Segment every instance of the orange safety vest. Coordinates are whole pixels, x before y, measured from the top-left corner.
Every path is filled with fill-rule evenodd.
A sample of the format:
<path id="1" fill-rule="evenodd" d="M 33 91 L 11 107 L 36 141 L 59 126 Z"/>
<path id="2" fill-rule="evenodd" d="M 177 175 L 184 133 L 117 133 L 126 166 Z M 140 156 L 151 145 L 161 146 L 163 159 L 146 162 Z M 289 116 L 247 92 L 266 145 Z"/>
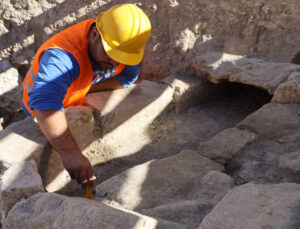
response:
<path id="1" fill-rule="evenodd" d="M 64 50 L 72 54 L 78 63 L 80 68 L 80 72 L 78 77 L 73 81 L 68 89 L 63 102 L 63 107 L 65 108 L 70 106 L 81 105 L 84 103 L 84 99 L 90 88 L 93 78 L 93 71 L 91 62 L 89 57 L 88 48 L 88 32 L 91 26 L 96 20 L 90 19 L 81 22 L 70 27 L 53 36 L 44 43 L 38 50 L 35 56 L 31 67 L 27 73 L 24 80 L 22 84 L 23 88 L 23 102 L 28 111 L 34 116 L 34 112 L 30 108 L 28 105 L 29 97 L 28 95 L 32 88 L 34 83 L 34 79 L 38 72 L 39 66 L 39 62 L 42 52 L 48 49 L 55 48 Z M 115 67 L 115 72 L 114 76 L 118 75 L 124 69 L 125 65 L 121 64 Z"/>

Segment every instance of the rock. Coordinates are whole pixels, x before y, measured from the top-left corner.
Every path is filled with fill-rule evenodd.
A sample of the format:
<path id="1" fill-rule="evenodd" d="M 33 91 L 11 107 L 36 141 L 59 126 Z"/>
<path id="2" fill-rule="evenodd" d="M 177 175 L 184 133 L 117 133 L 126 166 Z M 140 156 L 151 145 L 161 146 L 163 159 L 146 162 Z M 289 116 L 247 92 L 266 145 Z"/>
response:
<path id="1" fill-rule="evenodd" d="M 300 151 L 296 151 L 291 153 L 290 153 L 280 156 L 279 161 L 279 167 L 282 168 L 289 169 L 296 173 L 299 173 L 300 171 Z"/>
<path id="2" fill-rule="evenodd" d="M 110 207 L 96 201 L 80 198 L 73 197 L 73 198 L 51 193 L 39 193 L 26 200 L 24 200 L 16 204 L 9 214 L 5 222 L 4 229 L 19 228 L 19 229 L 26 228 L 38 229 L 42 227 L 46 229 L 54 228 L 55 229 L 72 228 L 76 229 L 87 228 L 85 229 L 101 228 L 120 229 L 118 228 L 127 229 L 135 228 L 138 229 L 184 229 L 181 225 L 174 223 L 149 217 L 133 212 Z"/>
<path id="3" fill-rule="evenodd" d="M 300 185 L 292 183 L 272 184 L 267 185 L 259 184 L 253 184 L 249 183 L 235 188 L 228 192 L 216 206 L 203 220 L 197 229 L 205 229 L 218 228 L 221 224 L 223 229 L 238 229 L 251 228 L 255 229 L 268 228 L 280 229 L 281 228 L 298 228 L 300 224 L 299 210 L 300 190 Z"/>
<path id="4" fill-rule="evenodd" d="M 10 68 L 0 73 L 0 107 L 4 108 L 8 111 L 10 112 L 14 112 L 21 108 L 20 103 L 22 96 L 22 89 L 20 84 L 19 86 L 19 75 L 17 69 L 13 68 Z"/>
<path id="5" fill-rule="evenodd" d="M 40 129 L 38 125 L 33 118 L 25 118 L 27 119 L 11 124 L 5 129 L 0 132 L 0 160 L 10 164 L 21 162 L 27 160 L 34 159 L 38 165 L 41 159 L 41 154 L 49 149 L 49 146 L 47 141 Z"/>
<path id="6" fill-rule="evenodd" d="M 300 103 L 300 73 L 292 73 L 289 78 L 288 81 L 283 83 L 279 85 L 277 89 L 275 90 L 274 95 L 272 99 L 272 102 L 281 103 Z"/>
<path id="7" fill-rule="evenodd" d="M 224 170 L 223 166 L 212 161 L 207 158 L 203 157 L 192 151 L 187 150 L 173 156 L 158 160 L 153 160 L 140 165 L 135 166 L 105 181 L 96 187 L 96 194 L 97 198 L 101 199 L 105 196 L 105 203 L 112 203 L 128 209 L 134 210 L 150 208 L 158 206 L 186 200 L 195 199 L 201 195 L 200 191 L 202 187 L 201 178 L 207 174 L 211 170 L 223 171 Z"/>
<path id="8" fill-rule="evenodd" d="M 294 72 L 300 72 L 300 66 L 298 65 L 286 63 L 277 63 L 267 62 L 261 59 L 250 58 L 246 58 L 242 56 L 236 55 L 232 55 L 224 53 L 210 53 L 195 57 L 192 64 L 192 69 L 201 77 L 205 76 L 208 79 L 213 82 L 218 83 L 222 80 L 227 80 L 231 82 L 235 82 L 253 86 L 264 89 L 270 93 L 268 94 L 274 94 L 275 89 L 282 83 L 286 81 L 290 75 Z"/>
<path id="9" fill-rule="evenodd" d="M 188 75 L 185 73 L 184 75 L 178 74 L 174 74 L 168 77 L 161 82 L 171 86 L 174 91 L 173 97 L 175 108 L 176 113 L 186 112 L 190 107 L 222 97 L 223 97 L 228 93 L 224 85 L 217 85 L 210 82 L 206 80 L 192 75 Z"/>
<path id="10" fill-rule="evenodd" d="M 232 178 L 226 174 L 218 171 L 209 171 L 202 179 L 203 189 L 203 193 L 207 193 L 212 192 L 208 195 L 212 196 L 209 199 L 212 204 L 213 205 L 217 204 L 221 199 L 227 192 L 229 190 L 234 186 L 234 183 Z"/>
<path id="11" fill-rule="evenodd" d="M 207 141 L 200 143 L 197 152 L 198 153 L 209 158 L 218 160 L 223 159 L 229 159 L 235 156 L 239 152 L 248 144 L 254 141 L 257 137 L 257 135 L 247 130 L 241 130 L 237 128 L 229 128 L 219 133 Z"/>
<path id="12" fill-rule="evenodd" d="M 38 192 L 43 192 L 44 190 L 41 178 L 38 173 L 36 163 L 33 160 L 17 163 L 13 165 L 3 172 L 1 177 L 0 184 L 0 204 L 1 222 L 2 226 L 9 211 L 17 202 L 23 198 L 27 198 L 34 194 Z"/>
<path id="13" fill-rule="evenodd" d="M 172 96 L 173 92 L 171 88 L 166 85 L 156 83 L 148 81 L 144 81 L 138 85 L 133 85 L 129 88 L 126 88 L 112 91 L 93 93 L 86 96 L 85 105 L 92 107 L 98 112 L 97 118 L 98 124 L 102 129 L 100 130 L 103 135 L 112 131 L 117 128 L 123 128 L 124 131 L 130 132 L 133 124 L 137 128 L 143 129 L 149 125 L 169 104 L 172 100 Z M 127 135 L 123 132 L 119 135 Z"/>
<path id="14" fill-rule="evenodd" d="M 300 126 L 300 117 L 298 113 L 300 110 L 300 104 L 283 104 L 269 103 L 250 115 L 237 125 L 238 128 L 243 129 L 247 129 L 256 134 L 261 138 L 272 139 L 279 137 L 284 136 L 288 134 L 293 130 L 299 130 Z"/>
<path id="15" fill-rule="evenodd" d="M 140 213 L 154 217 L 156 217 L 175 222 L 180 223 L 184 225 L 188 228 L 196 228 L 202 220 L 221 199 L 233 186 L 233 182 L 232 178 L 225 174 L 217 171 L 211 171 L 204 176 L 201 181 L 202 183 L 202 190 L 199 192 L 203 195 L 200 198 L 191 200 L 181 201 L 164 205 L 162 205 L 149 209 L 143 209 L 139 210 Z"/>
<path id="16" fill-rule="evenodd" d="M 181 201 L 164 205 L 158 206 L 154 208 L 140 210 L 139 212 L 145 215 L 156 218 L 160 218 L 171 221 L 183 224 L 188 229 L 196 228 L 204 217 L 210 212 L 213 207 L 210 201 L 202 199 L 195 199 L 193 200 Z"/>
<path id="17" fill-rule="evenodd" d="M 70 130 L 77 144 L 82 151 L 94 141 L 96 140 L 96 136 L 94 136 L 98 133 L 94 133 L 95 125 L 95 123 L 93 115 L 93 111 L 87 107 L 81 106 L 75 106 L 73 107 L 69 107 L 67 108 L 65 113 Z"/>

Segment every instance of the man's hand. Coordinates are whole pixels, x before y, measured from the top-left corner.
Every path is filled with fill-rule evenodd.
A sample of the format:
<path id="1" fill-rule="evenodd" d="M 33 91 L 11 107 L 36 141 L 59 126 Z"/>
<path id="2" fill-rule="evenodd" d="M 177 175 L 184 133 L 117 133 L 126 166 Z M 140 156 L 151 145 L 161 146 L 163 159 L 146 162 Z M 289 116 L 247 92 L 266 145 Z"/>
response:
<path id="1" fill-rule="evenodd" d="M 88 183 L 92 188 L 95 178 L 93 169 L 90 163 L 86 157 L 82 154 L 73 137 L 68 127 L 67 121 L 65 115 L 62 111 L 58 110 L 35 110 L 35 115 L 38 121 L 40 127 L 45 136 L 55 149 L 60 155 L 64 166 L 67 171 L 72 179 L 76 179 L 76 181 L 84 187 Z"/>
<path id="2" fill-rule="evenodd" d="M 66 153 L 61 156 L 63 164 L 65 168 L 68 172 L 71 178 L 76 180 L 78 184 L 82 184 L 83 188 L 87 184 L 93 187 L 94 183 L 94 181 L 96 178 L 94 175 L 93 169 L 90 163 L 86 157 L 83 154 L 79 153 L 73 153 L 75 154 L 70 153 Z"/>

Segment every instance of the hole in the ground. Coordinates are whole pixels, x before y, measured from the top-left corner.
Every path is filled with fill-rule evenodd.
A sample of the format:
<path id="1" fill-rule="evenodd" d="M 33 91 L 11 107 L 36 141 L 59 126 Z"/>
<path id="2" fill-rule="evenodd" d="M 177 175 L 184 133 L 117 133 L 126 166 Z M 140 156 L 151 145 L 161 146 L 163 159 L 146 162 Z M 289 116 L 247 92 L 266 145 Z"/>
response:
<path id="1" fill-rule="evenodd" d="M 153 159 L 160 159 L 177 154 L 184 149 L 196 150 L 200 142 L 208 140 L 215 135 L 225 129 L 234 127 L 239 122 L 252 113 L 271 100 L 271 96 L 265 91 L 254 87 L 236 83 L 223 82 L 217 85 L 210 83 L 213 91 L 208 92 L 209 96 L 206 95 L 206 101 L 200 100 L 201 104 L 191 107 L 184 112 L 180 113 L 172 112 L 164 112 L 154 120 L 148 128 L 147 133 L 140 133 L 134 136 L 128 136 L 129 140 L 133 137 L 135 140 L 130 142 L 130 148 L 137 150 L 127 156 L 120 157 L 112 160 L 108 163 L 94 166 L 94 171 L 97 178 L 95 186 L 129 168 Z M 75 196 L 83 196 L 84 192 L 79 186 L 74 191 L 74 185 L 66 185 L 59 193 Z M 128 140 L 123 142 L 116 138 L 118 148 L 111 147 L 111 150 L 118 150 L 118 154 L 125 155 L 121 150 L 127 150 L 128 144 Z M 151 139 L 140 143 L 138 139 L 142 140 L 146 138 Z M 237 167 L 231 164 L 234 171 Z M 143 134 L 148 135 L 143 138 Z"/>

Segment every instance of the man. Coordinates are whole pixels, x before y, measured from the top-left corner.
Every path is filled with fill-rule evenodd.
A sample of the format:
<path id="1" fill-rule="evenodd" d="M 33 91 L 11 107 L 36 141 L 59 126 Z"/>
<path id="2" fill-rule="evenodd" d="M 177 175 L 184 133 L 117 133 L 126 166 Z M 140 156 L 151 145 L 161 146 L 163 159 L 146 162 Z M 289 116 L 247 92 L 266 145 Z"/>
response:
<path id="1" fill-rule="evenodd" d="M 86 157 L 82 154 L 70 132 L 63 109 L 70 106 L 83 105 L 86 94 L 90 92 L 128 87 L 138 78 L 139 64 L 142 60 L 146 44 L 151 32 L 151 25 L 148 18 L 141 9 L 132 4 L 121 4 L 113 7 L 106 11 L 99 14 L 96 20 L 86 20 L 70 27 L 55 35 L 45 42 L 36 53 L 33 63 L 23 82 L 24 89 L 22 106 L 25 113 L 29 116 L 36 116 L 39 126 L 46 137 L 60 155 L 64 166 L 71 178 L 76 180 L 80 184 L 88 184 L 92 185 L 95 178 L 91 164 Z"/>

